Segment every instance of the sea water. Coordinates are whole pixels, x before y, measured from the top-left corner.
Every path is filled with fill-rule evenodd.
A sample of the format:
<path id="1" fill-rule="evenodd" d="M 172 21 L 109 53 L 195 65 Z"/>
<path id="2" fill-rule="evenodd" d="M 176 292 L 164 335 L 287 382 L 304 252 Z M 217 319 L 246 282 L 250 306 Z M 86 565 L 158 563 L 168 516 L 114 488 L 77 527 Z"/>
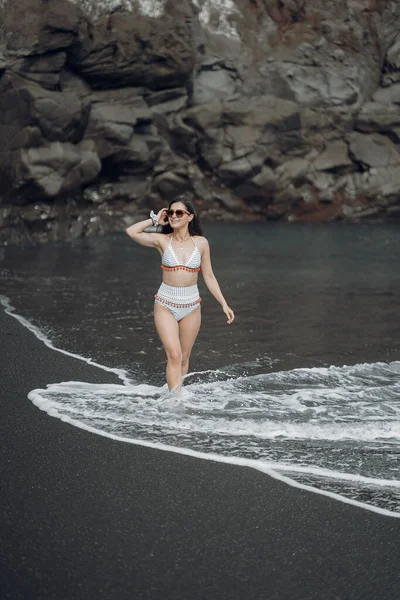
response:
<path id="1" fill-rule="evenodd" d="M 205 228 L 211 245 L 214 270 L 227 300 L 236 313 L 236 321 L 228 326 L 221 310 L 200 279 L 203 321 L 182 396 L 169 395 L 165 386 L 164 352 L 152 326 L 153 296 L 160 280 L 159 257 L 155 251 L 137 246 L 123 235 L 42 246 L 4 249 L 0 281 L 4 307 L 50 345 L 115 372 L 120 383 L 96 385 L 85 382 L 50 382 L 45 390 L 32 390 L 28 398 L 49 415 L 113 438 L 251 466 L 298 485 L 387 514 L 400 515 L 400 359 L 399 276 L 400 236 L 394 225 L 309 225 L 293 226 L 257 224 L 211 224 Z"/>

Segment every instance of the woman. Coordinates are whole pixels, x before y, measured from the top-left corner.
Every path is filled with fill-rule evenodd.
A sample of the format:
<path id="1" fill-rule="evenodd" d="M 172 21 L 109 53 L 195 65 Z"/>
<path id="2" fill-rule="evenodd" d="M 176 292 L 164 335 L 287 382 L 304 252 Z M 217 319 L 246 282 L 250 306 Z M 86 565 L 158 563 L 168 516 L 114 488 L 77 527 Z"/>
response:
<path id="1" fill-rule="evenodd" d="M 201 322 L 200 298 L 197 285 L 198 273 L 201 270 L 205 283 L 210 291 L 221 305 L 229 325 L 234 319 L 234 313 L 229 307 L 223 296 L 211 265 L 209 243 L 203 235 L 196 210 L 192 203 L 183 199 L 172 201 L 168 209 L 162 208 L 156 216 L 152 211 L 149 218 L 127 228 L 126 233 L 135 241 L 141 245 L 156 248 L 162 257 L 163 281 L 155 297 L 154 314 L 156 330 L 164 347 L 167 357 L 166 376 L 169 390 L 181 391 L 183 377 L 188 373 L 189 361 L 193 345 L 199 331 Z M 144 230 L 152 225 L 163 225 L 163 233 L 149 233 Z"/>

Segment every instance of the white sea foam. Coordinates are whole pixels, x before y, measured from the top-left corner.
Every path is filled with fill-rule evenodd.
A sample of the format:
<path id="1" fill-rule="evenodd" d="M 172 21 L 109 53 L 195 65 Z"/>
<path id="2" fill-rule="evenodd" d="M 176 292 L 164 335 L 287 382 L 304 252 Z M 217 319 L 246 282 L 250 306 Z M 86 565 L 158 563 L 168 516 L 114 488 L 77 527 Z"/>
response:
<path id="1" fill-rule="evenodd" d="M 17 314 L 11 304 L 9 299 L 5 295 L 0 295 L 0 302 L 3 306 L 7 314 L 13 317 L 17 320 L 49 348 L 63 354 L 83 361 L 90 365 L 101 369 L 108 372 L 113 373 L 121 380 L 127 384 L 131 381 L 126 370 L 122 369 L 108 367 L 100 364 L 87 357 L 84 357 L 78 354 L 72 353 L 54 346 L 50 339 L 37 327 L 20 315 Z"/>
<path id="2" fill-rule="evenodd" d="M 210 452 L 208 453 L 195 451 L 190 449 L 170 446 L 165 444 L 130 438 L 115 434 L 87 425 L 80 421 L 58 413 L 54 410 L 50 401 L 46 401 L 41 394 L 44 390 L 33 390 L 28 396 L 36 406 L 50 415 L 58 418 L 67 423 L 90 432 L 119 441 L 125 442 L 170 452 L 186 455 L 201 459 L 240 466 L 253 468 L 262 472 L 293 487 L 324 495 L 347 504 L 359 507 L 386 516 L 400 518 L 400 512 L 395 512 L 345 497 L 339 494 L 310 486 L 299 482 L 283 474 L 284 471 L 292 472 L 296 470 L 287 465 L 279 464 L 269 464 L 265 462 L 238 457 L 232 458 Z M 325 470 L 315 470 L 317 475 L 335 477 L 335 473 Z M 373 480 L 374 485 L 387 485 L 386 480 Z M 390 480 L 388 484 L 398 486 L 398 482 Z M 343 474 L 337 474 L 342 479 L 347 477 Z M 349 480 L 353 480 L 353 476 L 348 476 Z"/>
<path id="3" fill-rule="evenodd" d="M 31 390 L 28 397 L 36 406 L 50 415 L 85 430 L 117 440 L 190 455 L 205 459 L 252 467 L 294 486 L 321 494 L 392 517 L 400 517 L 400 485 L 396 459 L 400 438 L 399 414 L 400 398 L 398 378 L 400 371 L 400 362 L 365 364 L 352 366 L 290 370 L 221 380 L 212 372 L 199 373 L 186 379 L 184 395 L 179 397 L 166 394 L 166 389 L 144 384 L 134 384 L 123 370 L 102 366 L 85 357 L 56 348 L 45 334 L 23 317 L 15 313 L 8 299 L 3 296 L 0 300 L 7 312 L 33 333 L 50 348 L 117 375 L 123 384 L 94 384 L 72 381 L 48 385 L 46 389 Z M 372 498 L 370 503 L 363 500 L 368 496 Z M 382 459 L 387 467 L 382 472 Z M 390 495 L 392 502 L 385 502 Z"/>

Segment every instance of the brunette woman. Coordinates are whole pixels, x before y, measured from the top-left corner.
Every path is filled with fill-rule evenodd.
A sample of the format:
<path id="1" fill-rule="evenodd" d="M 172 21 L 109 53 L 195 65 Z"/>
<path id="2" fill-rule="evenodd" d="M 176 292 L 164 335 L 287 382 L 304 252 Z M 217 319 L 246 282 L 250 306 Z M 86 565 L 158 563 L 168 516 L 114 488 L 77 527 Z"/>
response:
<path id="1" fill-rule="evenodd" d="M 203 236 L 198 214 L 193 204 L 183 198 L 172 201 L 168 209 L 162 208 L 157 215 L 151 212 L 150 218 L 127 227 L 126 233 L 135 241 L 144 246 L 155 248 L 160 252 L 163 281 L 155 297 L 154 314 L 156 330 L 164 347 L 167 357 L 166 376 L 169 390 L 181 391 L 183 377 L 187 374 L 192 348 L 200 328 L 201 318 L 200 298 L 197 283 L 199 270 L 201 271 L 207 288 L 220 304 L 229 324 L 234 320 L 234 313 L 225 300 L 211 266 L 210 251 L 207 239 Z M 162 233 L 151 233 L 144 231 L 152 225 L 162 225 Z"/>

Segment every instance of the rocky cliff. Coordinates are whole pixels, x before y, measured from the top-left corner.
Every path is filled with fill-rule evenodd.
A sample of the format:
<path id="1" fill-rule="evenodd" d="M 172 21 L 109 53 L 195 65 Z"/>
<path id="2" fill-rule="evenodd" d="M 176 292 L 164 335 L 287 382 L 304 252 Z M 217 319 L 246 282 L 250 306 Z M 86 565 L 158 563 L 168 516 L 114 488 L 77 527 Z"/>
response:
<path id="1" fill-rule="evenodd" d="M 121 229 L 182 192 L 195 199 L 205 218 L 310 220 L 361 219 L 395 219 L 400 213 L 400 2 L 379 0 L 192 0 L 128 0 L 121 6 L 109 0 L 75 3 L 64 0 L 4 0 L 1 8 L 0 53 L 0 241 L 11 243 L 26 240 L 67 239 Z"/>

